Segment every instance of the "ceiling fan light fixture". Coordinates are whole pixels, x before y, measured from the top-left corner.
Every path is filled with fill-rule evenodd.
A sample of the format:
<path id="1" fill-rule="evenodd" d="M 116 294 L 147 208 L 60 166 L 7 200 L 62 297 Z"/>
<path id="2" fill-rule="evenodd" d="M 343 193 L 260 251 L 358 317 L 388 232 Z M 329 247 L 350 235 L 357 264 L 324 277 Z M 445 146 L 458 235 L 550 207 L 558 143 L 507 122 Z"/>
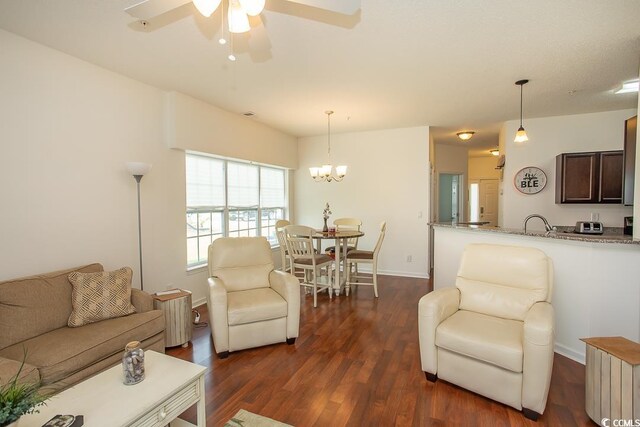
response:
<path id="1" fill-rule="evenodd" d="M 466 141 L 472 138 L 475 133 L 474 131 L 462 131 L 464 132 L 459 132 L 456 134 L 460 140 Z"/>
<path id="2" fill-rule="evenodd" d="M 206 17 L 210 17 L 213 13 L 217 9 L 221 2 L 221 0 L 192 0 L 194 5 L 201 14 Z"/>
<path id="3" fill-rule="evenodd" d="M 257 16 L 264 10 L 265 4 L 265 0 L 239 0 L 240 5 L 247 15 L 252 16 Z"/>
<path id="4" fill-rule="evenodd" d="M 241 33 L 248 32 L 250 28 L 248 17 L 244 10 L 241 6 L 238 0 L 230 0 L 229 4 L 228 17 L 228 24 L 229 32 L 234 33 Z"/>

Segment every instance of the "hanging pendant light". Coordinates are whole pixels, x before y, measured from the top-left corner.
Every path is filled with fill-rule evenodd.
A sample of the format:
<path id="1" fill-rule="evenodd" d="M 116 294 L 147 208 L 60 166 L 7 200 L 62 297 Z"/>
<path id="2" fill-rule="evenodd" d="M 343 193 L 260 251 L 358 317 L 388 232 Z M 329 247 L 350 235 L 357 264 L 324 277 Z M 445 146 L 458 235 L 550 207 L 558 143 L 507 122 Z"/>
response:
<path id="1" fill-rule="evenodd" d="M 241 6 L 238 0 L 230 0 L 228 8 L 228 18 L 229 32 L 234 33 L 242 33 L 250 31 L 250 26 L 247 14 Z"/>
<path id="2" fill-rule="evenodd" d="M 514 142 L 519 143 L 528 141 L 528 137 L 525 130 L 523 126 L 523 85 L 527 84 L 530 80 L 525 79 L 515 82 L 515 84 L 520 86 L 520 126 L 517 132 L 515 137 Z"/>
<path id="3" fill-rule="evenodd" d="M 221 0 L 193 0 L 193 3 L 201 14 L 206 17 L 210 17 L 220 4 Z"/>
<path id="4" fill-rule="evenodd" d="M 256 16 L 260 14 L 263 10 L 265 6 L 265 0 L 238 0 L 241 6 L 247 15 L 252 16 Z"/>
<path id="5" fill-rule="evenodd" d="M 345 176 L 347 172 L 347 165 L 336 166 L 336 176 L 333 176 L 332 172 L 333 168 L 330 161 L 330 152 L 331 148 L 330 143 L 331 134 L 330 123 L 330 116 L 335 112 L 331 111 L 324 111 L 327 115 L 328 127 L 328 158 L 329 162 L 319 167 L 310 167 L 309 170 L 311 176 L 316 182 L 320 182 L 324 181 L 329 182 L 333 181 L 340 182 Z"/>

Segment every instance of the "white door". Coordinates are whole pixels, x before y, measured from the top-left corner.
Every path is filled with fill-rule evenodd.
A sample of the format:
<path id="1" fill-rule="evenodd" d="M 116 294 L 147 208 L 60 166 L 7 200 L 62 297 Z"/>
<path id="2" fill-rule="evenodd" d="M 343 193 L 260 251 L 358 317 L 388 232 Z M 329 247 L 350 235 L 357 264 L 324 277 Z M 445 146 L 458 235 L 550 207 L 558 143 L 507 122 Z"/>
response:
<path id="1" fill-rule="evenodd" d="M 480 221 L 490 223 L 486 225 L 497 226 L 498 224 L 498 179 L 481 179 L 479 187 Z"/>

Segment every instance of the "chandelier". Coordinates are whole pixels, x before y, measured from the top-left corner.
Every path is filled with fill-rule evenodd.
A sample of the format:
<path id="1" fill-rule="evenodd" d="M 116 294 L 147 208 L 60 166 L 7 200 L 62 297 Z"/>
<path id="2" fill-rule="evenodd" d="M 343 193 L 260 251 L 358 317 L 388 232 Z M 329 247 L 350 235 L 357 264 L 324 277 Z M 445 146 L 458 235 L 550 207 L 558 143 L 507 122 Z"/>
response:
<path id="1" fill-rule="evenodd" d="M 328 164 L 325 164 L 320 167 L 310 167 L 309 170 L 311 177 L 317 182 L 321 182 L 323 181 L 330 182 L 334 181 L 339 182 L 344 178 L 347 172 L 347 165 L 336 166 L 336 176 L 333 175 L 333 167 L 331 163 L 331 155 L 330 151 L 331 149 L 330 140 L 331 136 L 330 121 L 330 116 L 335 112 L 331 111 L 324 111 L 327 115 L 328 129 L 328 152 L 327 150 L 328 158 Z"/>

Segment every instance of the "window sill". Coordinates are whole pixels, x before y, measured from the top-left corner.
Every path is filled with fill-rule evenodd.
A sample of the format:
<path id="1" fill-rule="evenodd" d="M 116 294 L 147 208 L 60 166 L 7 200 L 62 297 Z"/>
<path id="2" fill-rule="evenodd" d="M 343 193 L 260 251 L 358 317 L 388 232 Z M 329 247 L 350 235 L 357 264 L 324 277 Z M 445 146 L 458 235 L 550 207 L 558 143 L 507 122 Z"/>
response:
<path id="1" fill-rule="evenodd" d="M 197 265 L 189 266 L 185 269 L 188 275 L 202 273 L 200 272 L 206 271 L 206 270 L 208 266 L 205 262 L 205 264 L 201 264 Z"/>
<path id="2" fill-rule="evenodd" d="M 204 271 L 208 268 L 208 264 L 204 263 L 186 267 L 186 271 L 188 275 L 194 274 L 198 274 Z M 271 251 L 274 252 L 279 252 L 280 250 L 280 246 L 276 245 L 277 246 L 271 246 Z"/>

